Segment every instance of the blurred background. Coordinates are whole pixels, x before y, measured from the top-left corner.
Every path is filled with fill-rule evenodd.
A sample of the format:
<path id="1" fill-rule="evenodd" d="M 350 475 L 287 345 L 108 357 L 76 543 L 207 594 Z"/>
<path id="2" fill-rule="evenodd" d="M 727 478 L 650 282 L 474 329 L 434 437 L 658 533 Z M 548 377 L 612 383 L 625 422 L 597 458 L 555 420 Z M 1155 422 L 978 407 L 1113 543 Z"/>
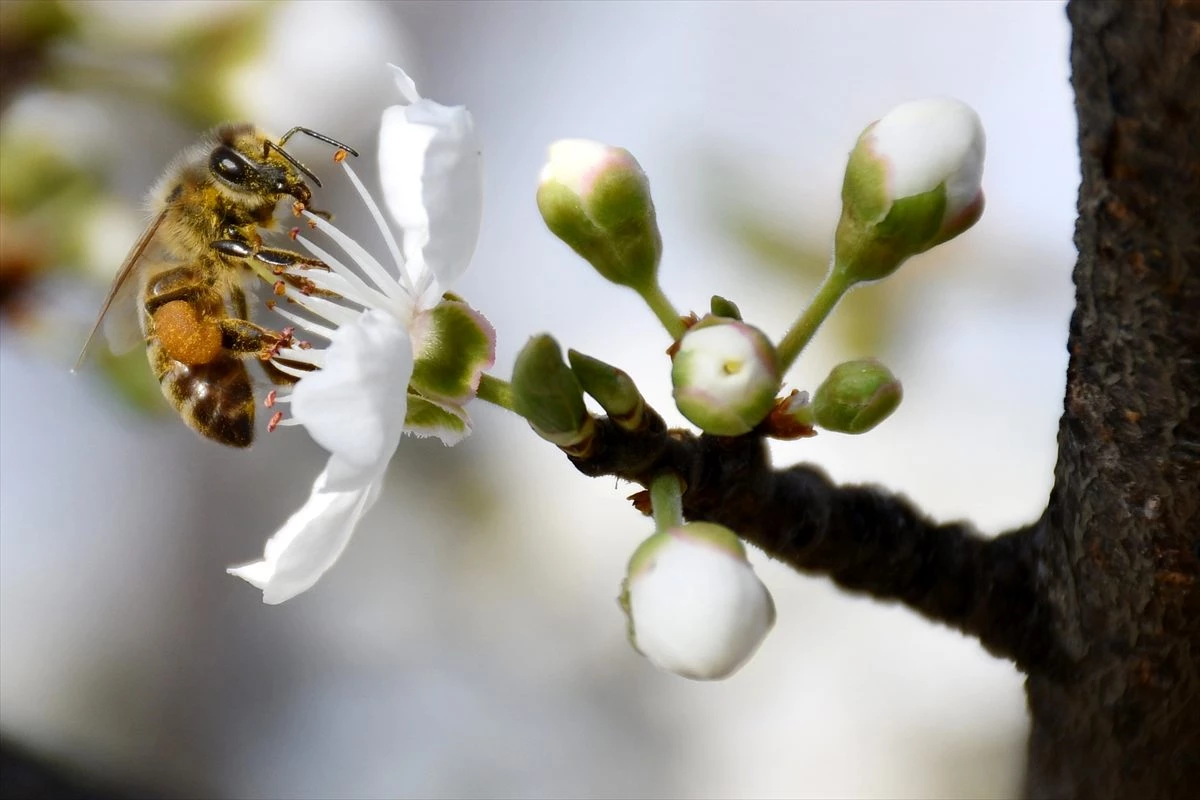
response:
<path id="1" fill-rule="evenodd" d="M 837 361 L 876 354 L 905 382 L 905 405 L 878 430 L 859 438 L 830 434 L 774 447 L 775 462 L 815 461 L 841 482 L 872 482 L 906 494 L 940 521 L 967 517 L 989 534 L 1035 519 L 1049 494 L 1065 371 L 1077 164 L 1065 13 L 1060 2 L 700 3 L 2 2 L 0 24 L 0 735 L 106 785 L 167 797 L 1013 797 L 1019 791 L 1027 726 L 1020 674 L 960 635 L 751 555 L 779 605 L 778 624 L 756 657 L 728 682 L 704 685 L 657 672 L 628 647 L 615 599 L 626 559 L 651 526 L 625 502 L 633 487 L 583 477 L 517 418 L 475 403 L 476 434 L 456 448 L 407 438 L 394 459 L 386 491 L 337 566 L 309 593 L 275 608 L 223 568 L 258 557 L 267 537 L 306 496 L 325 454 L 297 428 L 264 435 L 249 453 L 231 453 L 196 436 L 163 403 L 142 354 L 94 359 L 80 375 L 68 373 L 110 280 L 144 223 L 142 199 L 171 157 L 216 121 L 247 118 L 274 132 L 304 124 L 360 146 L 371 186 L 378 114 L 397 99 L 384 62 L 403 65 L 427 97 L 472 108 L 485 143 L 486 191 L 483 232 L 472 269 L 457 289 L 499 330 L 497 374 L 505 377 L 527 336 L 548 329 L 564 344 L 623 367 L 674 425 L 664 333 L 633 293 L 606 284 L 541 225 L 532 197 L 547 145 L 558 137 L 590 137 L 630 148 L 650 175 L 665 242 L 663 286 L 679 308 L 704 311 L 713 292 L 735 300 L 749 320 L 778 336 L 807 301 L 825 266 L 846 155 L 861 128 L 904 100 L 949 93 L 976 107 L 989 133 L 985 217 L 970 233 L 850 296 L 789 375 L 789 386 L 813 389 Z M 331 176 L 319 197 L 351 233 L 372 230 L 344 182 Z M 328 176 L 327 148 L 297 139 L 294 152 Z"/>

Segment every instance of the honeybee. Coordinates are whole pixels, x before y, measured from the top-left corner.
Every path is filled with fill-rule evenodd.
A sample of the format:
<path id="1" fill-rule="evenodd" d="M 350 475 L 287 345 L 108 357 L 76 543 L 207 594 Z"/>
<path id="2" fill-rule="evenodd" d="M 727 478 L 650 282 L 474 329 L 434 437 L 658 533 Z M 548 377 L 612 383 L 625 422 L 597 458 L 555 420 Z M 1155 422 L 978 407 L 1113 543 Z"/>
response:
<path id="1" fill-rule="evenodd" d="M 320 180 L 283 147 L 298 132 L 338 148 L 338 156 L 357 153 L 342 143 L 304 127 L 293 128 L 276 142 L 249 123 L 218 126 L 205 140 L 178 156 L 149 195 L 153 218 L 122 264 L 75 367 L 81 366 L 102 322 L 114 352 L 142 343 L 166 399 L 188 425 L 204 437 L 241 449 L 253 442 L 256 402 L 245 360 L 256 356 L 271 382 L 282 385 L 296 380 L 267 361 L 283 347 L 292 344 L 290 330 L 273 331 L 250 322 L 244 283 L 255 274 L 272 281 L 277 277 L 310 292 L 303 279 L 283 272 L 290 269 L 328 269 L 322 262 L 285 249 L 265 246 L 259 230 L 277 227 L 276 206 L 284 197 L 292 197 L 295 214 L 306 208 L 313 194 L 307 180 L 320 187 Z M 119 312 L 117 305 L 137 305 Z"/>

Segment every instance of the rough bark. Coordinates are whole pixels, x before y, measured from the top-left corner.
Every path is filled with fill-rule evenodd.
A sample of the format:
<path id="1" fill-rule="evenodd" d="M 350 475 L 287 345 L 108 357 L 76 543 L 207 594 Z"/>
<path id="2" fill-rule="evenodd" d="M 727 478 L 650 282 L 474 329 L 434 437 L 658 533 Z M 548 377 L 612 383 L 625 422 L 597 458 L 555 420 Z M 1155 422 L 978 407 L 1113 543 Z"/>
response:
<path id="1" fill-rule="evenodd" d="M 1027 684 L 1033 723 L 1027 793 L 1035 797 L 1186 797 L 1200 793 L 1200 330 L 1200 3 L 1166 0 L 1117 3 L 1073 2 L 1068 10 L 1074 29 L 1072 64 L 1077 103 L 1082 172 L 1076 240 L 1080 255 L 1075 272 L 1077 304 L 1070 328 L 1067 397 L 1059 434 L 1059 457 L 1043 540 L 1041 596 L 1053 613 L 1053 636 L 1071 656 L 1076 668 L 1066 678 L 1031 673 Z"/>
<path id="2" fill-rule="evenodd" d="M 613 475 L 647 486 L 656 473 L 670 469 L 685 478 L 684 516 L 722 523 L 776 558 L 806 572 L 828 575 L 844 588 L 903 603 L 924 615 L 975 636 L 994 654 L 1013 659 L 1025 673 L 1032 718 L 1027 793 L 1037 798 L 1180 798 L 1200 796 L 1200 0 L 1073 1 L 1068 9 L 1074 30 L 1072 60 L 1082 165 L 1075 277 L 1078 298 L 1068 341 L 1070 360 L 1054 490 L 1041 520 L 988 541 L 961 524 L 934 525 L 903 499 L 876 488 L 835 486 L 816 468 L 801 465 L 775 471 L 759 436 L 725 439 L 668 430 L 652 410 L 636 432 L 600 419 L 595 438 L 571 462 L 587 475 Z"/>

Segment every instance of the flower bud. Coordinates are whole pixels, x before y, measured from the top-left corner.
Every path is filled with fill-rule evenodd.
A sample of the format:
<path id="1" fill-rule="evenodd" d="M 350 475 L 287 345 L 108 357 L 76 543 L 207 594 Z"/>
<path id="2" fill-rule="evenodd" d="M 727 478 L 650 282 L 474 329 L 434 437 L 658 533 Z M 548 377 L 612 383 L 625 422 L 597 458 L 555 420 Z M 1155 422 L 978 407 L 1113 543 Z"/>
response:
<path id="1" fill-rule="evenodd" d="M 834 368 L 815 393 L 812 403 L 812 410 L 817 424 L 827 430 L 853 434 L 864 433 L 882 422 L 899 406 L 902 398 L 901 385 L 886 366 L 872 358 L 842 363 Z"/>
<path id="2" fill-rule="evenodd" d="M 628 374 L 618 368 L 574 350 L 568 350 L 568 358 L 571 368 L 584 391 L 595 399 L 615 423 L 629 430 L 638 430 L 644 419 L 645 402 L 641 394 Z"/>
<path id="3" fill-rule="evenodd" d="M 592 265 L 604 277 L 613 282 L 643 292 L 655 285 L 662 244 L 647 177 L 634 157 L 626 150 L 587 140 L 560 140 L 549 147 L 549 159 L 541 172 L 537 198 L 539 209 L 549 229 Z"/>
<path id="4" fill-rule="evenodd" d="M 736 436 L 749 432 L 770 412 L 781 385 L 781 377 L 775 348 L 761 331 L 745 323 L 712 317 L 707 317 L 688 331 L 681 340 L 672 365 L 672 379 L 676 404 L 682 414 L 706 433 L 723 436 Z"/>
<path id="5" fill-rule="evenodd" d="M 563 448 L 575 447 L 590 439 L 594 431 L 594 422 L 584 406 L 582 389 L 572 370 L 564 363 L 559 345 L 551 336 L 543 334 L 531 338 L 518 355 L 514 364 L 512 383 L 514 410 L 525 418 L 539 436 Z"/>
<path id="6" fill-rule="evenodd" d="M 975 223 L 981 215 L 984 201 L 981 186 L 986 138 L 978 115 L 968 105 L 952 98 L 935 98 L 902 104 L 864 130 L 850 155 L 842 191 L 843 208 L 835 239 L 835 265 L 851 283 L 878 280 L 891 274 L 909 257 L 955 237 Z"/>
<path id="7" fill-rule="evenodd" d="M 742 317 L 740 310 L 735 303 L 719 295 L 712 295 L 710 307 L 712 315 L 741 321 Z"/>
<path id="8" fill-rule="evenodd" d="M 770 594 L 747 561 L 744 546 L 732 531 L 713 523 L 693 522 L 655 534 L 643 542 L 631 558 L 620 601 L 628 619 L 631 644 L 658 668 L 695 680 L 713 680 L 728 677 L 751 658 L 775 622 L 775 607 Z"/>

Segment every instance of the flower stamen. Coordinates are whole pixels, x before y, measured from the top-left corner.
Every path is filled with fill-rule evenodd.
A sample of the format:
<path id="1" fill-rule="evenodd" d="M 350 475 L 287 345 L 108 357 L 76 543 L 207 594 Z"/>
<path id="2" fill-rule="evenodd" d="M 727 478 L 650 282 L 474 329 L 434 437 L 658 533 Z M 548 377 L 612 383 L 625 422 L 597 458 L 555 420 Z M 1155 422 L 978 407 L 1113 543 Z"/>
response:
<path id="1" fill-rule="evenodd" d="M 303 236 L 298 236 L 297 240 L 316 257 L 327 265 L 335 273 L 347 281 L 349 287 L 353 292 L 342 295 L 362 306 L 382 308 L 394 308 L 395 304 L 392 298 L 372 288 L 357 274 L 327 252 Z"/>
<path id="2" fill-rule="evenodd" d="M 298 315 L 276 306 L 273 310 L 282 317 L 296 326 L 302 328 L 311 333 L 326 339 L 331 339 L 334 330 L 317 322 L 308 320 Z"/>
<path id="3" fill-rule="evenodd" d="M 324 365 L 324 351 L 313 349 L 302 349 L 294 347 L 282 348 L 274 355 L 277 358 L 300 364 L 308 364 L 319 368 Z"/>
<path id="4" fill-rule="evenodd" d="M 338 304 L 322 298 L 310 295 L 304 295 L 294 290 L 288 290 L 287 299 L 299 305 L 306 310 L 338 326 L 351 323 L 359 316 L 357 312 Z"/>
<path id="5" fill-rule="evenodd" d="M 412 276 L 408 272 L 406 262 L 401 253 L 398 245 L 377 204 L 349 164 L 343 160 L 342 167 L 359 193 L 377 225 L 383 237 L 396 266 L 399 280 L 401 284 L 412 290 L 413 286 Z"/>
<path id="6" fill-rule="evenodd" d="M 298 379 L 301 379 L 311 374 L 311 370 L 302 370 L 288 365 L 277 360 L 272 360 L 270 363 L 277 369 L 283 373 Z M 278 397 L 275 402 L 281 402 Z"/>
<path id="7" fill-rule="evenodd" d="M 408 290 L 390 275 L 376 259 L 359 244 L 335 226 L 321 218 L 306 212 L 313 226 L 334 240 L 384 293 L 394 300 L 408 296 Z"/>

